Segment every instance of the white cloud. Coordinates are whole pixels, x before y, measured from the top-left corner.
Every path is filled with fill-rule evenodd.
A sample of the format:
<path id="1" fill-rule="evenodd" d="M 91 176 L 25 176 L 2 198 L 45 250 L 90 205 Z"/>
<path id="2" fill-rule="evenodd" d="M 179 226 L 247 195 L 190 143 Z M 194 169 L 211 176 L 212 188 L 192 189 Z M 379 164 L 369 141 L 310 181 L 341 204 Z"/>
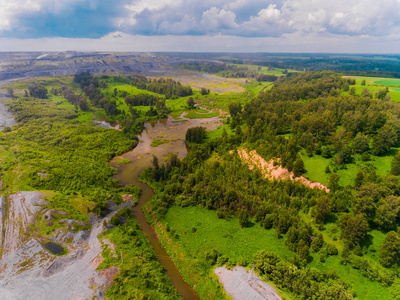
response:
<path id="1" fill-rule="evenodd" d="M 9 1 L 5 0 L 0 0 L 0 31 L 5 30 L 12 30 L 12 19 L 14 15 L 23 12 L 30 12 L 28 11 L 36 12 L 40 10 L 42 1 L 20 0 Z"/>
<path id="2" fill-rule="evenodd" d="M 235 22 L 236 16 L 233 12 L 222 9 L 221 10 L 215 7 L 211 7 L 210 9 L 204 12 L 202 16 L 201 25 L 212 31 L 222 29 L 226 29 L 237 28 L 238 26 Z"/>
<path id="3" fill-rule="evenodd" d="M 132 35 L 116 32 L 99 39 L 54 38 L 34 39 L 0 39 L 0 51 L 25 51 L 28 43 L 30 51 L 64 51 L 68 50 L 85 51 L 122 51 L 139 52 L 150 51 L 154 52 L 171 51 L 218 52 L 223 51 L 230 52 L 234 51 L 243 52 L 308 52 L 312 53 L 327 52 L 350 53 L 394 53 L 400 51 L 399 38 L 389 40 L 385 38 L 369 37 L 365 38 L 333 35 L 329 34 L 311 34 L 295 33 L 285 34 L 281 37 L 255 37 L 255 38 L 220 35 L 191 36 L 187 35 L 181 36 L 154 36 Z"/>
<path id="4" fill-rule="evenodd" d="M 152 43 L 157 38 L 168 48 L 168 41 L 174 41 L 181 45 L 180 40 L 191 41 L 190 35 L 196 35 L 193 41 L 199 40 L 222 45 L 218 39 L 213 39 L 209 36 L 225 37 L 221 41 L 229 41 L 229 45 L 242 49 L 246 47 L 251 51 L 256 48 L 261 52 L 262 42 L 273 42 L 279 45 L 293 45 L 297 42 L 306 52 L 307 43 L 315 45 L 322 42 L 332 45 L 339 41 L 344 42 L 362 51 L 366 49 L 376 49 L 376 44 L 383 45 L 384 40 L 392 46 L 382 48 L 391 51 L 398 48 L 394 42 L 400 37 L 400 0 L 236 0 L 116 0 L 112 2 L 108 0 L 0 0 L 0 36 L 17 36 L 22 31 L 21 26 L 32 29 L 32 36 L 56 36 L 57 32 L 43 33 L 48 25 L 45 21 L 40 24 L 42 14 L 53 17 L 52 22 L 57 21 L 59 16 L 67 16 L 64 20 L 69 20 L 67 12 L 74 16 L 75 9 L 80 12 L 90 10 L 95 12 L 84 25 L 80 23 L 82 30 L 72 30 L 62 36 L 74 36 L 75 31 L 84 31 L 83 37 L 104 35 L 109 32 L 118 31 L 129 35 L 114 40 L 122 47 L 132 40 Z M 97 40 L 79 39 L 80 42 L 91 41 L 103 47 L 108 47 L 107 38 Z M 93 24 L 99 19 L 110 27 L 104 27 L 101 33 L 96 32 L 101 24 Z M 55 30 L 60 30 L 63 24 L 56 23 Z M 362 43 L 363 47 L 357 46 L 352 40 Z M 35 15 L 39 18 L 25 18 Z M 243 37 L 254 37 L 249 40 Z M 198 35 L 204 36 L 203 40 Z"/>

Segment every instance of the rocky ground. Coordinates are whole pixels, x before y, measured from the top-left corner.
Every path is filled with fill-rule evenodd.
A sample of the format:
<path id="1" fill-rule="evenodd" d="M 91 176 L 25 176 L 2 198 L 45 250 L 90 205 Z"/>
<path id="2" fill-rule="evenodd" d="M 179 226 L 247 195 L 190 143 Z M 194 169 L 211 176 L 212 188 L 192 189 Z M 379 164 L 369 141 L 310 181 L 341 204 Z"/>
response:
<path id="1" fill-rule="evenodd" d="M 2 196 L 0 200 L 0 222 L 2 254 L 0 261 L 0 299 L 55 299 L 59 300 L 66 299 L 101 299 L 104 291 L 112 278 L 111 274 L 115 274 L 117 270 L 104 270 L 98 273 L 96 269 L 102 261 L 102 245 L 98 238 L 103 229 L 103 220 L 98 220 L 96 216 L 91 217 L 91 231 L 83 230 L 79 232 L 59 230 L 50 238 L 56 243 L 67 249 L 67 254 L 57 256 L 45 249 L 43 240 L 25 235 L 30 223 L 34 222 L 39 217 L 49 219 L 56 213 L 63 215 L 61 211 L 42 209 L 46 203 L 39 192 L 19 192 L 7 198 L 8 207 L 6 212 L 6 199 Z M 72 225 L 78 221 L 66 219 L 64 223 Z"/>
<path id="2" fill-rule="evenodd" d="M 249 271 L 242 267 L 236 267 L 231 270 L 226 269 L 226 267 L 219 267 L 215 269 L 215 274 L 218 276 L 219 280 L 223 285 L 226 292 L 231 296 L 233 300 L 240 300 L 244 299 L 249 300 L 260 300 L 264 299 L 273 300 L 282 300 L 282 299 L 273 287 L 260 279 L 253 271 Z"/>
<path id="3" fill-rule="evenodd" d="M 165 69 L 166 66 L 173 66 L 193 60 L 176 57 L 150 53 L 128 53 L 106 52 L 82 52 L 69 51 L 65 52 L 32 52 L 14 53 L 6 52 L 0 53 L 0 80 L 19 78 L 47 76 L 66 75 L 73 75 L 82 71 L 89 71 L 96 74 L 118 74 L 139 73 L 147 75 L 162 75 L 170 71 L 170 67 Z"/>

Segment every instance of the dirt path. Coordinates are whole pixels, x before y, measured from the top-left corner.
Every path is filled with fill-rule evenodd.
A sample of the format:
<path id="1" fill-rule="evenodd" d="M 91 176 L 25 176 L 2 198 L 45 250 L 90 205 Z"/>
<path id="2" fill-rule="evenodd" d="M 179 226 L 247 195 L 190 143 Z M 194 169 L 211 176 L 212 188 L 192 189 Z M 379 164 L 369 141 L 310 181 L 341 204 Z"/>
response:
<path id="1" fill-rule="evenodd" d="M 74 238 L 68 249 L 68 255 L 56 256 L 47 251 L 43 246 L 41 242 L 34 238 L 24 238 L 24 233 L 29 223 L 34 221 L 33 214 L 41 211 L 42 207 L 46 202 L 41 199 L 41 194 L 37 192 L 20 192 L 8 198 L 8 215 L 0 220 L 4 222 L 3 231 L 4 237 L 3 252 L 0 262 L 0 299 L 55 299 L 59 300 L 68 299 L 100 299 L 108 281 L 95 271 L 101 261 L 102 246 L 97 237 L 102 230 L 103 223 L 96 219 L 92 222 L 92 229 L 87 239 Z"/>
<path id="2" fill-rule="evenodd" d="M 324 185 L 318 182 L 313 182 L 302 176 L 295 177 L 293 172 L 289 172 L 286 168 L 284 168 L 279 165 L 274 165 L 274 159 L 272 159 L 268 162 L 263 159 L 255 150 L 249 152 L 245 149 L 239 149 L 238 152 L 239 157 L 247 164 L 250 170 L 254 168 L 258 168 L 265 177 L 271 180 L 275 179 L 278 180 L 284 180 L 289 179 L 295 181 L 299 181 L 303 184 L 313 188 L 317 187 L 319 189 L 323 190 L 328 193 L 329 189 Z"/>
<path id="3" fill-rule="evenodd" d="M 263 281 L 252 271 L 248 271 L 242 267 L 236 267 L 232 270 L 227 270 L 226 267 L 217 267 L 214 272 L 217 276 L 224 287 L 225 291 L 231 296 L 233 300 L 260 300 L 264 299 L 275 300 L 283 300 L 281 298 L 273 287 L 267 283 Z"/>
<path id="4" fill-rule="evenodd" d="M 275 84 L 273 83 L 270 84 L 264 87 L 263 88 L 259 93 L 259 95 L 263 93 L 267 88 Z"/>

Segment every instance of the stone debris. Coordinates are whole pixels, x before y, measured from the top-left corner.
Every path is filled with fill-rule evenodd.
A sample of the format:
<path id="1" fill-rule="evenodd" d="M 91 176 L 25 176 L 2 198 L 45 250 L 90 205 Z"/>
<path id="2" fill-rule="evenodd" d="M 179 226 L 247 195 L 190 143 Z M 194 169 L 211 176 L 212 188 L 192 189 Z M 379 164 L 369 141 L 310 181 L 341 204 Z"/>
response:
<path id="1" fill-rule="evenodd" d="M 32 300 L 53 299 L 61 300 L 80 299 L 96 299 L 103 298 L 104 290 L 110 283 L 110 277 L 116 271 L 111 269 L 107 277 L 96 271 L 101 261 L 102 246 L 97 236 L 103 231 L 103 222 L 93 215 L 90 219 L 92 230 L 83 230 L 77 233 L 72 231 L 66 232 L 59 228 L 50 239 L 61 244 L 70 241 L 72 246 L 65 246 L 69 252 L 65 255 L 57 256 L 52 254 L 44 248 L 43 243 L 35 238 L 27 236 L 28 225 L 32 218 L 33 214 L 42 211 L 40 206 L 48 203 L 41 199 L 42 194 L 38 192 L 19 192 L 8 197 L 8 214 L 0 213 L 0 238 L 4 236 L 4 240 L 1 240 L 2 250 L 0 262 L 0 299 L 28 299 Z M 56 209 L 43 210 L 41 214 L 51 217 L 52 213 L 67 214 Z M 0 210 L 5 207 L 5 199 L 0 197 Z M 77 224 L 75 220 L 64 219 L 66 223 Z"/>

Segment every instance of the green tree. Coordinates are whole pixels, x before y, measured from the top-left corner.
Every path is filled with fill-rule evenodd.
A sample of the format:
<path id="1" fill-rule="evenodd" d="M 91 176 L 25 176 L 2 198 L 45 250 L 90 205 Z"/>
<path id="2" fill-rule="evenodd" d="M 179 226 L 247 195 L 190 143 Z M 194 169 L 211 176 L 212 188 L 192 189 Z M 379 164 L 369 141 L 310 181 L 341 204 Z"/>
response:
<path id="1" fill-rule="evenodd" d="M 303 160 L 300 157 L 294 162 L 293 167 L 293 172 L 296 177 L 298 177 L 305 173 L 305 169 Z"/>
<path id="2" fill-rule="evenodd" d="M 241 227 L 246 227 L 247 224 L 249 220 L 249 214 L 247 210 L 243 209 L 241 209 L 238 214 L 239 218 L 239 223 Z"/>
<path id="3" fill-rule="evenodd" d="M 313 238 L 313 239 L 310 246 L 312 251 L 317 252 L 322 248 L 324 244 L 324 240 L 322 234 L 316 234 Z"/>
<path id="4" fill-rule="evenodd" d="M 369 150 L 369 141 L 368 136 L 367 136 L 360 132 L 358 132 L 353 141 L 353 148 L 355 153 L 362 153 Z"/>
<path id="5" fill-rule="evenodd" d="M 229 106 L 229 110 L 230 114 L 232 117 L 236 117 L 242 110 L 242 107 L 240 103 L 238 102 L 234 103 L 231 103 Z"/>
<path id="6" fill-rule="evenodd" d="M 398 136 L 396 131 L 392 126 L 388 125 L 385 124 L 379 131 L 377 135 L 375 137 L 373 141 L 373 154 L 376 155 L 382 155 L 388 152 L 393 145 L 394 145 L 397 140 Z"/>
<path id="7" fill-rule="evenodd" d="M 357 215 L 353 216 L 349 214 L 345 214 L 342 218 L 340 222 L 340 226 L 342 231 L 341 234 L 342 238 L 346 240 L 351 245 L 355 245 L 359 243 L 366 235 L 369 228 L 368 223 L 363 215 Z"/>
<path id="8" fill-rule="evenodd" d="M 187 100 L 187 102 L 186 102 L 188 107 L 191 109 L 193 109 L 195 106 L 195 102 L 193 98 L 191 97 L 190 96 Z"/>
<path id="9" fill-rule="evenodd" d="M 393 159 L 391 163 L 391 173 L 394 175 L 400 175 L 400 152 L 397 152 Z"/>
<path id="10" fill-rule="evenodd" d="M 361 85 L 364 86 L 365 86 L 366 82 L 364 78 L 361 82 Z"/>
<path id="11" fill-rule="evenodd" d="M 363 184 L 364 178 L 364 171 L 360 169 L 357 174 L 355 180 L 355 187 L 358 188 Z"/>
<path id="12" fill-rule="evenodd" d="M 361 96 L 367 98 L 372 99 L 372 95 L 371 91 L 366 88 L 365 87 L 362 91 Z"/>
<path id="13" fill-rule="evenodd" d="M 395 229 L 396 227 L 396 220 L 398 216 L 400 209 L 400 202 L 399 198 L 392 195 L 382 199 L 381 199 L 378 207 L 376 211 L 375 223 L 382 228 L 387 230 L 390 229 Z"/>
<path id="14" fill-rule="evenodd" d="M 333 191 L 334 191 L 338 190 L 340 186 L 339 185 L 340 175 L 336 173 L 332 173 L 328 180 L 328 187 Z"/>
<path id="15" fill-rule="evenodd" d="M 332 204 L 330 199 L 326 196 L 321 196 L 316 202 L 316 204 L 314 208 L 314 216 L 316 223 L 324 223 L 327 215 L 332 211 Z"/>
<path id="16" fill-rule="evenodd" d="M 381 263 L 384 267 L 391 267 L 394 265 L 399 263 L 400 255 L 400 239 L 399 235 L 395 232 L 393 231 L 389 231 L 391 232 L 388 232 L 380 247 L 379 248 L 378 256 Z"/>
<path id="17" fill-rule="evenodd" d="M 210 90 L 205 88 L 206 87 L 202 87 L 201 90 L 201 94 L 204 95 L 208 95 L 210 92 Z"/>

